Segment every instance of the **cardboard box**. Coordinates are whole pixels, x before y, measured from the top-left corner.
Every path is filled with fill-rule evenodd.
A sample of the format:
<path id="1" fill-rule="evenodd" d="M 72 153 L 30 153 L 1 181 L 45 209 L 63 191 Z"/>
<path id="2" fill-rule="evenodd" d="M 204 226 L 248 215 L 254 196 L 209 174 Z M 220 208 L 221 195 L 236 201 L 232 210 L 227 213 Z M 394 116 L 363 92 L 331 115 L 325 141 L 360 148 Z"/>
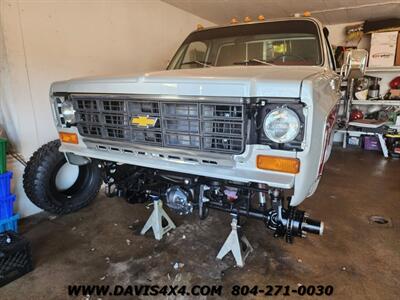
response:
<path id="1" fill-rule="evenodd" d="M 369 67 L 390 67 L 394 66 L 398 36 L 398 31 L 392 31 L 390 32 L 385 32 L 373 33 L 371 37 L 371 43 L 369 59 Z"/>
<path id="2" fill-rule="evenodd" d="M 397 42 L 396 55 L 395 64 L 396 66 L 400 66 L 400 31 L 398 34 Z"/>

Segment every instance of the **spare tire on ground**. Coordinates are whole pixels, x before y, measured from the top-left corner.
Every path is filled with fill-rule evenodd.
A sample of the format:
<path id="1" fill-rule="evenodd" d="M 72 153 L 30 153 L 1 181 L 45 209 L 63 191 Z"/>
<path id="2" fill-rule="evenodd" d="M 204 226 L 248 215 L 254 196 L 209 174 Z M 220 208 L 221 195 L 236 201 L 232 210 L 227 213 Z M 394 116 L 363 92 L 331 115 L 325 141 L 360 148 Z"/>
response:
<path id="1" fill-rule="evenodd" d="M 68 163 L 63 152 L 58 151 L 61 144 L 59 140 L 55 140 L 44 145 L 36 151 L 30 159 L 25 170 L 23 178 L 23 185 L 28 198 L 36 205 L 46 211 L 56 214 L 65 214 L 77 211 L 82 208 L 88 205 L 97 195 L 102 183 L 102 173 L 95 160 L 85 165 L 77 166 L 78 172 L 73 183 L 66 188 L 60 188 L 57 184 L 57 176 L 62 168 Z"/>

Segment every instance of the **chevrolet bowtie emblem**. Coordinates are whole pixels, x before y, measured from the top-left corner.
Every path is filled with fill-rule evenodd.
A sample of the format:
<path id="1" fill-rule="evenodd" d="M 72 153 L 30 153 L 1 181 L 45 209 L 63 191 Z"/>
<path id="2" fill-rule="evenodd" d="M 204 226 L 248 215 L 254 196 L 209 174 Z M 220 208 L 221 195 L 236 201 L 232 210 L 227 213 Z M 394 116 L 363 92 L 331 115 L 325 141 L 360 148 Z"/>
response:
<path id="1" fill-rule="evenodd" d="M 132 117 L 131 122 L 132 125 L 135 125 L 139 127 L 144 127 L 146 128 L 155 127 L 156 124 L 158 119 L 157 117 L 141 116 L 134 116 L 136 117 Z"/>

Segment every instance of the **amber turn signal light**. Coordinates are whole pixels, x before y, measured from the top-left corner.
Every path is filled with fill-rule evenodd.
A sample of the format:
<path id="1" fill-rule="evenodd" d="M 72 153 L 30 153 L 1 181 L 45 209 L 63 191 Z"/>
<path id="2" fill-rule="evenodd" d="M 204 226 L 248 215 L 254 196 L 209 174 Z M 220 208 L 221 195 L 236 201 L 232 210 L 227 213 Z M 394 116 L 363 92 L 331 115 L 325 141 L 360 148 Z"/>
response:
<path id="1" fill-rule="evenodd" d="M 77 144 L 79 143 L 77 134 L 73 133 L 63 132 L 59 132 L 59 136 L 61 141 L 65 143 Z"/>
<path id="2" fill-rule="evenodd" d="M 295 158 L 291 158 L 274 156 L 258 155 L 257 158 L 257 168 L 266 170 L 275 171 L 293 174 L 297 174 L 299 172 L 300 166 L 300 160 Z"/>

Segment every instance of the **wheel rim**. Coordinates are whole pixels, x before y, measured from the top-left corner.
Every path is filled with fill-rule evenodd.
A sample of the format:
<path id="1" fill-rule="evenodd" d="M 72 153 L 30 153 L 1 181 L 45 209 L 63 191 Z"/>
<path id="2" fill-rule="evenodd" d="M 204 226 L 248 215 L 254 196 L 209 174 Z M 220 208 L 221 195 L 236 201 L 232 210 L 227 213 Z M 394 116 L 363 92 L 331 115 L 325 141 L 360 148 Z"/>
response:
<path id="1" fill-rule="evenodd" d="M 83 190 L 89 187 L 94 179 L 93 168 L 92 164 L 87 164 L 82 166 L 78 166 L 78 173 L 75 181 L 72 185 L 65 189 L 58 189 L 56 181 L 57 175 L 63 167 L 67 162 L 65 156 L 54 168 L 50 173 L 49 180 L 48 196 L 57 202 L 66 204 L 70 201 L 73 202 L 73 198 L 81 194 Z"/>
<path id="2" fill-rule="evenodd" d="M 55 177 L 55 184 L 58 191 L 64 191 L 70 188 L 74 185 L 78 178 L 79 174 L 79 167 L 68 163 L 64 163 L 58 171 Z"/>

